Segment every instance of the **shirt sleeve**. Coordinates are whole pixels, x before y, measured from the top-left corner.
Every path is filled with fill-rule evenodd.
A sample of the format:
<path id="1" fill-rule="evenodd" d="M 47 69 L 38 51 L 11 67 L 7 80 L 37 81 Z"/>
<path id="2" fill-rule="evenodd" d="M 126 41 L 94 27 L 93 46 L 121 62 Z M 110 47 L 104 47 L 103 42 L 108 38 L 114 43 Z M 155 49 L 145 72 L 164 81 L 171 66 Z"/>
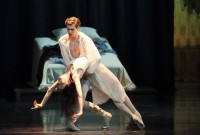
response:
<path id="1" fill-rule="evenodd" d="M 70 63 L 70 60 L 68 52 L 65 50 L 67 50 L 67 46 L 64 46 L 64 45 L 66 41 L 67 40 L 63 39 L 65 37 L 61 37 L 59 41 L 59 44 L 62 57 L 64 61 L 64 63 L 67 67 Z"/>
<path id="2" fill-rule="evenodd" d="M 89 65 L 87 71 L 89 74 L 95 73 L 94 72 L 100 63 L 101 61 L 101 57 L 99 52 L 97 48 L 91 38 L 88 37 L 84 39 L 85 44 L 84 42 L 86 53 L 86 55 L 89 62 Z"/>

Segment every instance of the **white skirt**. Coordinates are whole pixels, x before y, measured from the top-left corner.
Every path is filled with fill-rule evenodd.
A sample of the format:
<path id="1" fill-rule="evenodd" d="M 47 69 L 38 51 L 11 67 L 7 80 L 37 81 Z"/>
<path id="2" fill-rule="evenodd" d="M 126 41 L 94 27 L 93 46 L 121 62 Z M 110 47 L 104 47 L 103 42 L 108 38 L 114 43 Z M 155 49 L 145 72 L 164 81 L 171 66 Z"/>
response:
<path id="1" fill-rule="evenodd" d="M 126 100 L 124 99 L 126 94 L 124 88 L 121 84 L 117 77 L 106 67 L 101 63 L 100 63 L 98 67 L 95 71 L 94 74 L 87 75 L 87 77 L 90 82 L 92 86 L 92 91 L 93 103 L 96 104 L 100 104 L 104 103 L 109 100 L 109 98 L 116 102 L 123 102 Z"/>

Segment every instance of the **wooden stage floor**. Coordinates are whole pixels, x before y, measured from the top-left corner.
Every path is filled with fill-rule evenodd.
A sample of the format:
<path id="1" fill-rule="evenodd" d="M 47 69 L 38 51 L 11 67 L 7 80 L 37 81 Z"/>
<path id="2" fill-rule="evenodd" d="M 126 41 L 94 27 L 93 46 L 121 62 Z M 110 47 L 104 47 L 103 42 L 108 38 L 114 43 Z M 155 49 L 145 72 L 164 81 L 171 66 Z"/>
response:
<path id="1" fill-rule="evenodd" d="M 59 95 L 53 95 L 47 103 L 43 109 L 37 110 L 31 110 L 32 104 L 33 99 L 38 99 L 36 100 L 41 101 L 42 96 L 37 96 L 33 95 L 23 99 L 21 102 L 9 102 L 5 100 L 0 100 L 0 135 L 57 135 L 61 134 L 70 135 L 199 135 L 200 133 L 200 93 L 199 89 L 195 88 L 189 88 L 181 87 L 176 90 L 173 98 L 169 97 L 160 98 L 157 94 L 156 96 L 147 94 L 128 94 L 135 106 L 142 115 L 146 128 L 143 130 L 138 129 L 136 125 L 132 122 L 130 118 L 116 108 L 116 106 L 110 101 L 100 106 L 104 109 L 112 113 L 113 117 L 111 121 L 109 130 L 101 130 L 101 126 L 103 121 L 100 117 L 86 110 L 81 118 L 76 122 L 77 126 L 82 130 L 78 132 L 72 132 L 67 130 L 66 125 L 66 119 L 60 116 L 60 104 Z"/>

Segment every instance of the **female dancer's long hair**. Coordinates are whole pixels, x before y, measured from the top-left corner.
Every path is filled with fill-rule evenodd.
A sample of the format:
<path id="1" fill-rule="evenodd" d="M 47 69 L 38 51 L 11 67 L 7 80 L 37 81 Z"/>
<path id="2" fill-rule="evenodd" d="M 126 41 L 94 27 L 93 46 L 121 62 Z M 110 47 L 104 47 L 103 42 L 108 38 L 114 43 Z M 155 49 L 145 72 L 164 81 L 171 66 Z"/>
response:
<path id="1" fill-rule="evenodd" d="M 62 116 L 64 112 L 65 116 L 70 117 L 74 114 L 76 113 L 76 109 L 78 105 L 78 97 L 77 97 L 78 95 L 76 89 L 75 83 L 74 82 L 70 82 L 72 83 L 68 86 L 64 86 L 66 87 L 62 90 L 61 89 L 62 104 L 61 108 L 62 108 L 61 114 Z"/>

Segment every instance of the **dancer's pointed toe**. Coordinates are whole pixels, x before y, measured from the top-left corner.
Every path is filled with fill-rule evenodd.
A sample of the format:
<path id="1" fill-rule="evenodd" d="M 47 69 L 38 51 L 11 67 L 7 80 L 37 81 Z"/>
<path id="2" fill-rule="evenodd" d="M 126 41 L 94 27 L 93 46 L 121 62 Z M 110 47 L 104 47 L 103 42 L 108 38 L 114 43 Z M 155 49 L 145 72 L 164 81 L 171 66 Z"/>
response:
<path id="1" fill-rule="evenodd" d="M 142 119 L 135 115 L 133 116 L 133 120 L 137 125 L 140 129 L 144 129 L 145 128 L 145 124 L 143 123 Z"/>
<path id="2" fill-rule="evenodd" d="M 74 125 L 75 124 L 71 121 L 68 121 L 67 124 L 68 129 L 71 131 L 80 131 L 80 129 Z"/>
<path id="3" fill-rule="evenodd" d="M 104 125 L 102 127 L 103 130 L 109 129 L 109 125 L 112 118 L 112 114 L 107 112 L 107 113 L 103 115 L 104 119 Z"/>

